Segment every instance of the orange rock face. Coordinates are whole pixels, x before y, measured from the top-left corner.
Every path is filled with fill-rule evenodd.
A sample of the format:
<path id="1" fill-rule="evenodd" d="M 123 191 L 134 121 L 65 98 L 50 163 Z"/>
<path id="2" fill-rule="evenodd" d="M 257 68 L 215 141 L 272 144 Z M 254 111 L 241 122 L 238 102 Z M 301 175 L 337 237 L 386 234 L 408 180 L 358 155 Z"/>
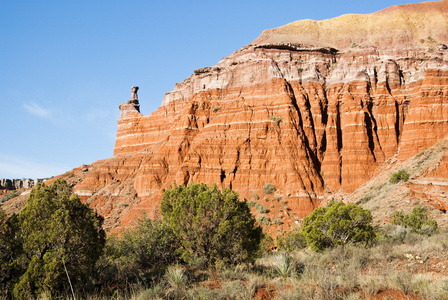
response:
<path id="1" fill-rule="evenodd" d="M 446 32 L 448 0 L 397 7 L 370 15 L 350 17 L 374 27 L 398 12 L 409 15 L 410 24 L 399 23 L 400 35 L 390 28 L 394 36 L 388 36 L 388 32 L 369 31 L 359 36 L 358 45 L 347 32 L 347 16 L 318 22 L 301 21 L 263 33 L 257 40 L 220 61 L 216 66 L 200 69 L 166 95 L 160 108 L 148 116 L 140 114 L 136 97 L 120 106 L 121 112 L 113 158 L 94 163 L 85 170 L 73 170 L 74 191 L 106 217 L 108 229 L 129 224 L 143 211 L 154 213 L 158 208 L 163 190 L 177 183 L 201 182 L 234 189 L 240 193 L 240 197 L 255 198 L 271 211 L 267 214 L 274 223 L 288 225 L 310 213 L 319 204 L 327 193 L 339 191 L 352 192 L 375 175 L 379 168 L 393 158 L 404 160 L 433 145 L 448 135 L 448 39 Z M 275 194 L 265 195 L 262 188 L 268 182 L 276 187 Z M 437 14 L 437 20 L 431 19 L 432 30 L 427 25 L 417 26 L 426 22 L 425 16 Z M 312 35 L 319 34 L 314 46 Z"/>

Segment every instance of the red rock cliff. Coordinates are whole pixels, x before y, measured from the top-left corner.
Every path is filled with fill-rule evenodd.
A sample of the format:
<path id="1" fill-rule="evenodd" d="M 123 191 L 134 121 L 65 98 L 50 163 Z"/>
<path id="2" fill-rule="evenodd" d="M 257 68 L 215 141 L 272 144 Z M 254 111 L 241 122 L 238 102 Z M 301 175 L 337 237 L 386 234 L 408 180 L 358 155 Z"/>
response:
<path id="1" fill-rule="evenodd" d="M 406 159 L 433 145 L 448 134 L 448 0 L 392 7 L 370 15 L 347 15 L 324 21 L 303 20 L 263 32 L 258 39 L 220 61 L 216 66 L 199 69 L 165 96 L 160 108 L 148 116 L 140 114 L 135 90 L 132 100 L 122 104 L 113 158 L 97 162 L 87 168 L 75 170 L 75 190 L 103 214 L 109 227 L 129 223 L 140 210 L 153 211 L 157 209 L 162 191 L 175 183 L 202 182 L 235 189 L 242 197 L 251 198 L 254 192 L 260 196 L 260 201 L 272 211 L 268 214 L 287 224 L 310 213 L 321 201 L 327 192 L 343 191 L 351 192 L 367 181 L 391 158 Z M 276 195 L 263 198 L 262 188 L 265 183 L 271 183 L 277 188 Z"/>

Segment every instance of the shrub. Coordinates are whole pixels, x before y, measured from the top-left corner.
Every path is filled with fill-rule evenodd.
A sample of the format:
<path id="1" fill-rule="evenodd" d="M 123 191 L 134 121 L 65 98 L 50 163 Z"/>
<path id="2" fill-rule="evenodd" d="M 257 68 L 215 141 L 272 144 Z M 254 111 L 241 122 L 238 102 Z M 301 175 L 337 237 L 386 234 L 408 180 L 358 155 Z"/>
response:
<path id="1" fill-rule="evenodd" d="M 247 289 L 246 286 L 240 281 L 232 281 L 227 283 L 223 284 L 222 290 L 224 294 L 220 297 L 216 297 L 213 299 L 250 299 L 250 298 L 253 294 L 250 288 L 250 285 Z M 208 298 L 211 299 L 213 298 Z"/>
<path id="2" fill-rule="evenodd" d="M 255 203 L 255 207 L 257 210 L 258 211 L 261 213 L 265 213 L 269 212 L 269 210 L 261 204 L 259 203 Z"/>
<path id="3" fill-rule="evenodd" d="M 276 192 L 276 189 L 274 185 L 270 183 L 266 183 L 263 187 L 263 192 L 266 194 L 272 194 L 275 190 Z"/>
<path id="4" fill-rule="evenodd" d="M 304 220 L 302 229 L 302 233 L 305 237 L 312 250 L 316 251 L 320 251 L 328 247 L 343 246 L 350 243 L 354 244 L 361 243 L 365 243 L 366 245 L 374 240 L 376 235 L 372 226 L 372 217 L 370 211 L 362 208 L 352 203 L 346 204 L 342 202 L 335 202 L 331 201 L 327 207 L 320 207 L 316 209 L 308 216 Z"/>
<path id="5" fill-rule="evenodd" d="M 431 235 L 438 231 L 438 226 L 437 222 L 428 215 L 426 208 L 422 207 L 414 207 L 412 211 L 409 215 L 405 215 L 402 211 L 398 211 L 394 212 L 392 222 L 393 224 L 403 226 L 406 228 L 412 229 L 410 230 L 415 233 Z"/>
<path id="6" fill-rule="evenodd" d="M 259 198 L 258 194 L 254 193 L 253 193 L 252 197 L 254 198 L 252 199 L 258 200 Z"/>
<path id="7" fill-rule="evenodd" d="M 269 225 L 271 225 L 271 221 L 270 221 L 269 217 L 268 217 L 265 215 L 261 214 L 257 216 L 257 220 L 260 224 L 268 226 Z"/>
<path id="8" fill-rule="evenodd" d="M 276 218 L 272 218 L 272 222 L 276 225 L 282 225 L 283 224 L 283 220 L 282 222 L 281 220 Z"/>
<path id="9" fill-rule="evenodd" d="M 43 292 L 52 295 L 59 293 L 68 292 L 69 288 L 66 271 L 70 276 L 73 286 L 80 288 L 85 284 L 89 284 L 93 273 L 95 264 L 102 252 L 105 241 L 105 233 L 102 227 L 103 218 L 87 205 L 81 203 L 77 195 L 72 193 L 70 188 L 66 182 L 60 179 L 55 181 L 49 188 L 44 184 L 39 184 L 31 192 L 26 205 L 17 217 L 17 230 L 16 235 L 20 240 L 20 253 L 14 263 L 17 267 L 16 272 L 20 274 L 14 288 L 14 295 L 18 298 L 32 298 L 39 297 Z"/>
<path id="10" fill-rule="evenodd" d="M 166 283 L 166 289 L 165 293 L 169 300 L 172 296 L 172 298 L 177 299 L 184 299 L 186 295 L 188 279 L 186 275 L 184 270 L 179 266 L 170 266 L 166 272 L 164 276 Z"/>
<path id="11" fill-rule="evenodd" d="M 196 257 L 203 257 L 207 265 L 222 264 L 235 264 L 241 262 L 252 262 L 259 247 L 262 232 L 260 227 L 255 226 L 255 219 L 252 215 L 246 202 L 239 201 L 237 192 L 225 189 L 221 192 L 216 185 L 209 187 L 204 184 L 192 184 L 185 186 L 174 186 L 174 188 L 165 190 L 160 207 L 164 222 L 170 226 L 174 233 L 180 240 L 180 246 L 179 250 L 182 254 L 181 258 L 187 262 Z"/>
<path id="12" fill-rule="evenodd" d="M 278 276 L 283 277 L 281 278 L 285 279 L 288 277 L 296 277 L 296 269 L 294 265 L 290 256 L 286 254 L 282 253 L 283 254 L 279 254 L 273 258 L 273 263 L 274 269 Z"/>
<path id="13" fill-rule="evenodd" d="M 401 271 L 392 277 L 392 281 L 394 282 L 398 289 L 402 291 L 405 295 L 409 295 L 413 290 L 414 288 L 413 279 L 413 275 L 408 272 Z"/>
<path id="14" fill-rule="evenodd" d="M 278 127 L 279 125 L 279 124 L 282 120 L 282 118 L 280 117 L 270 116 L 270 119 L 275 122 Z"/>
<path id="15" fill-rule="evenodd" d="M 0 206 L 0 235 L 6 234 L 5 233 L 7 229 L 7 219 L 8 219 L 6 214 L 2 208 L 2 206 Z"/>
<path id="16" fill-rule="evenodd" d="M 274 245 L 274 241 L 272 237 L 268 234 L 264 232 L 263 231 L 260 246 L 260 248 L 257 254 L 257 257 L 261 257 L 265 254 L 269 252 L 273 249 Z"/>
<path id="17" fill-rule="evenodd" d="M 14 239 L 15 233 L 10 223 L 10 218 L 9 221 L 6 214 L 0 205 L 0 299 L 7 299 L 6 291 L 11 290 L 14 269 L 12 264 L 16 257 L 14 251 L 15 246 Z"/>
<path id="18" fill-rule="evenodd" d="M 97 270 L 96 279 L 105 287 L 116 286 L 136 281 L 135 279 L 140 275 L 136 265 L 127 255 L 122 256 L 123 251 L 121 251 L 118 237 L 114 234 L 107 237 L 102 256 L 101 256 L 97 262 Z"/>
<path id="19" fill-rule="evenodd" d="M 369 193 L 367 194 L 366 194 L 360 199 L 355 203 L 358 205 L 364 204 L 366 203 L 372 199 L 373 199 L 375 195 L 373 193 Z"/>
<path id="20" fill-rule="evenodd" d="M 405 181 L 404 182 L 408 181 L 410 176 L 408 172 L 405 170 L 400 170 L 392 175 L 389 181 L 390 183 L 395 184 L 401 181 Z"/>
<path id="21" fill-rule="evenodd" d="M 165 224 L 158 220 L 151 220 L 144 214 L 142 218 L 137 220 L 137 226 L 124 232 L 117 244 L 117 250 L 116 257 L 125 257 L 129 263 L 135 264 L 137 269 L 144 270 L 151 268 L 162 268 L 177 261 L 177 256 L 175 255 L 175 251 L 178 247 L 178 242 L 171 228 Z"/>
<path id="22" fill-rule="evenodd" d="M 221 109 L 221 107 L 220 106 L 216 106 L 214 107 L 213 107 L 212 111 L 215 113 Z"/>
<path id="23" fill-rule="evenodd" d="M 277 244 L 279 249 L 283 250 L 292 251 L 298 249 L 302 249 L 307 247 L 307 243 L 306 239 L 302 233 L 298 232 L 293 232 L 285 234 L 285 236 L 277 236 Z"/>
<path id="24" fill-rule="evenodd" d="M 254 207 L 256 203 L 252 200 L 247 200 L 246 203 L 249 208 L 250 208 Z"/>

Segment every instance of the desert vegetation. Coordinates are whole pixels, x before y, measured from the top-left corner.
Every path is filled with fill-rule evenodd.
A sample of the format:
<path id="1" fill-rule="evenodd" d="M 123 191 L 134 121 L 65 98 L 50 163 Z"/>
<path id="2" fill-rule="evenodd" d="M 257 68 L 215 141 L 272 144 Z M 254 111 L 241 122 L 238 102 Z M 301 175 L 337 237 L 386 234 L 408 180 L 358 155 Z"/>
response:
<path id="1" fill-rule="evenodd" d="M 306 239 L 312 250 L 320 251 L 326 248 L 332 248 L 336 246 L 344 246 L 350 243 L 354 244 L 363 243 L 366 245 L 374 241 L 376 235 L 372 224 L 372 217 L 370 211 L 361 208 L 361 207 L 351 203 L 347 204 L 331 201 L 327 207 L 320 207 L 315 209 L 309 216 L 304 219 L 302 230 L 302 234 Z"/>
<path id="2" fill-rule="evenodd" d="M 252 215 L 245 201 L 240 201 L 237 193 L 226 188 L 221 192 L 216 185 L 209 188 L 204 184 L 191 184 L 187 186 L 177 186 L 164 192 L 160 208 L 163 220 L 173 231 L 180 244 L 179 250 L 181 259 L 186 262 L 195 261 L 201 259 L 208 266 L 212 265 L 233 264 L 252 261 L 260 243 L 262 231 L 260 227 L 255 226 L 255 219 Z"/>
<path id="3" fill-rule="evenodd" d="M 274 185 L 270 183 L 266 183 L 263 187 L 263 191 L 264 193 L 269 195 L 270 194 L 271 194 L 276 191 L 276 189 Z"/>
<path id="4" fill-rule="evenodd" d="M 393 224 L 402 226 L 410 230 L 415 233 L 424 234 L 430 235 L 434 233 L 438 230 L 438 224 L 434 219 L 430 218 L 426 209 L 427 208 L 421 207 L 414 207 L 411 213 L 406 215 L 402 211 L 398 211 L 394 212 L 392 222 Z"/>
<path id="5" fill-rule="evenodd" d="M 73 285 L 80 289 L 87 289 L 92 282 L 96 262 L 101 255 L 105 241 L 105 233 L 102 227 L 103 219 L 87 206 L 81 203 L 76 194 L 72 194 L 70 188 L 64 180 L 58 180 L 48 187 L 40 183 L 31 193 L 23 210 L 17 215 L 13 215 L 7 220 L 2 212 L 0 227 L 0 264 L 1 268 L 0 279 L 0 285 L 3 295 L 20 299 L 30 299 L 44 295 L 52 295 L 62 293 L 68 293 Z M 66 280 L 69 273 L 70 281 Z"/>
<path id="6" fill-rule="evenodd" d="M 391 223 L 380 227 L 373 227 L 371 213 L 357 205 L 333 201 L 315 211 L 303 220 L 303 225 L 278 235 L 275 241 L 257 225 L 270 226 L 271 220 L 262 214 L 256 220 L 249 210 L 248 201 L 241 201 L 234 191 L 201 184 L 174 187 L 165 191 L 162 199 L 159 218 L 152 219 L 143 214 L 133 227 L 106 238 L 101 226 L 102 218 L 86 205 L 82 204 L 64 181 L 58 179 L 51 186 L 39 185 L 31 193 L 26 206 L 19 214 L 8 217 L 0 209 L 0 298 L 7 299 L 37 298 L 84 299 L 331 299 L 401 298 L 406 299 L 448 299 L 448 279 L 442 262 L 448 258 L 448 235 L 428 214 L 424 208 L 418 206 L 409 215 L 397 211 Z"/>
<path id="7" fill-rule="evenodd" d="M 20 195 L 20 192 L 18 191 L 14 191 L 10 192 L 6 194 L 2 197 L 0 199 L 0 203 L 2 203 L 7 201 L 11 199 Z"/>
<path id="8" fill-rule="evenodd" d="M 282 119 L 281 117 L 271 116 L 270 115 L 270 119 L 275 122 L 278 127 L 279 125 L 282 120 Z"/>
<path id="9" fill-rule="evenodd" d="M 393 174 L 392 175 L 389 181 L 394 184 L 401 182 L 399 181 L 403 181 L 405 182 L 409 180 L 410 174 L 405 170 L 401 170 Z"/>

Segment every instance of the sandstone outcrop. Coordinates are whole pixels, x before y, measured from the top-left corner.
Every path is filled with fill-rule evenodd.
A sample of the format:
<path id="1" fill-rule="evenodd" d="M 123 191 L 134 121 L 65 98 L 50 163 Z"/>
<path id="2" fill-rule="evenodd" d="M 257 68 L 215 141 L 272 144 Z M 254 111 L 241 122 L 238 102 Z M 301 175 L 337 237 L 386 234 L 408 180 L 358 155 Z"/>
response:
<path id="1" fill-rule="evenodd" d="M 0 190 L 12 190 L 25 189 L 29 189 L 44 181 L 44 179 L 8 179 L 0 178 Z"/>
<path id="2" fill-rule="evenodd" d="M 255 199 L 269 209 L 268 215 L 275 224 L 289 225 L 307 215 L 331 193 L 351 193 L 379 173 L 381 167 L 396 160 L 404 161 L 448 136 L 448 0 L 392 7 L 370 15 L 347 15 L 324 21 L 303 20 L 263 32 L 255 41 L 221 60 L 216 66 L 194 70 L 194 74 L 166 94 L 159 109 L 147 116 L 140 114 L 137 87 L 133 87 L 131 100 L 122 104 L 113 158 L 99 161 L 85 168 L 74 169 L 70 176 L 62 176 L 70 181 L 79 195 L 105 216 L 108 229 L 128 224 L 142 211 L 156 212 L 163 190 L 175 183 L 203 182 L 237 190 L 242 197 Z M 265 195 L 261 189 L 266 183 L 271 183 L 278 189 L 274 195 Z M 275 235 L 275 226 L 268 230 Z"/>

